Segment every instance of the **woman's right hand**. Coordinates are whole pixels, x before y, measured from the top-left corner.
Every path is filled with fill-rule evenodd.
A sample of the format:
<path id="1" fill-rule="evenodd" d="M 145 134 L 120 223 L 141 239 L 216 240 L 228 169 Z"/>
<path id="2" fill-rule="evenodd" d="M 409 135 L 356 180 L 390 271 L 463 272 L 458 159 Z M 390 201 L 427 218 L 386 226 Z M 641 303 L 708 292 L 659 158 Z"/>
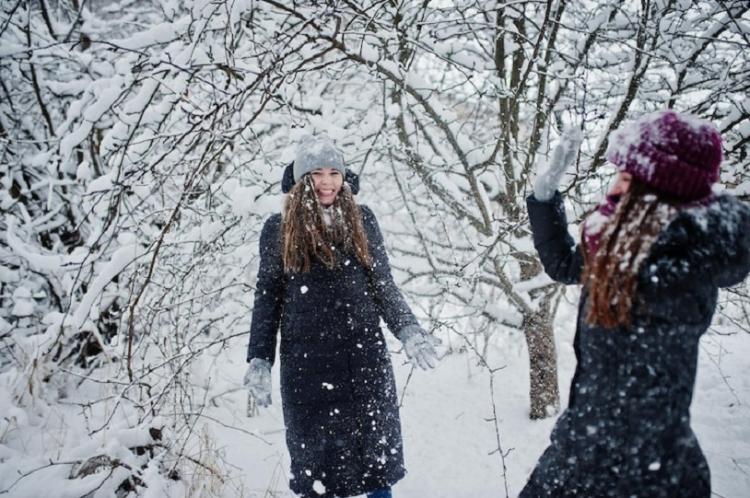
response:
<path id="1" fill-rule="evenodd" d="M 547 201 L 551 199 L 556 191 L 565 172 L 576 157 L 582 138 L 580 130 L 572 127 L 567 127 L 564 131 L 558 144 L 553 151 L 548 167 L 545 171 L 538 173 L 533 185 L 534 197 L 540 201 Z"/>
<path id="2" fill-rule="evenodd" d="M 271 404 L 271 366 L 269 362 L 260 358 L 253 358 L 250 362 L 242 383 L 248 390 L 248 392 L 258 406 L 266 407 Z"/>

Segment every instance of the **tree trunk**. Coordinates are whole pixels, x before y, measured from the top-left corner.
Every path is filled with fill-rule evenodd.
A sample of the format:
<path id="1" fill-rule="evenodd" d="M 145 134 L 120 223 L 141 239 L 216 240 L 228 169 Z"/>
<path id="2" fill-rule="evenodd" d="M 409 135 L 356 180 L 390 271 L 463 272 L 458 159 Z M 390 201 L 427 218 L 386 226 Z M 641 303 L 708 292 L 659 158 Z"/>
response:
<path id="1" fill-rule="evenodd" d="M 530 419 L 541 419 L 557 414 L 560 406 L 556 356 L 551 311 L 551 294 L 544 297 L 539 310 L 532 315 L 525 318 L 522 326 L 529 352 L 530 392 Z"/>

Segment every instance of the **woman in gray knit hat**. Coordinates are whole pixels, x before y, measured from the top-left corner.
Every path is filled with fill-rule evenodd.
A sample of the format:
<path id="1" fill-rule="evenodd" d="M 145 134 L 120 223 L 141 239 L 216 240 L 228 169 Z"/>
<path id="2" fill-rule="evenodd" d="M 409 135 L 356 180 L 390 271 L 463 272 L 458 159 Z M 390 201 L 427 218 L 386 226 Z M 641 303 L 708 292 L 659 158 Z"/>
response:
<path id="1" fill-rule="evenodd" d="M 326 136 L 309 136 L 301 140 L 295 160 L 285 172 L 282 188 L 287 193 L 283 213 L 271 216 L 265 223 L 260 238 L 260 265 L 258 273 L 247 360 L 250 364 L 244 381 L 252 397 L 260 407 L 271 403 L 271 365 L 275 358 L 277 333 L 280 329 L 280 385 L 288 448 L 291 458 L 290 488 L 301 497 L 341 497 L 365 494 L 370 498 L 390 498 L 392 485 L 405 475 L 397 395 L 390 358 L 379 323 L 381 317 L 402 343 L 410 361 L 424 369 L 435 367 L 437 356 L 434 348 L 440 341 L 422 329 L 393 281 L 379 225 L 370 209 L 355 202 L 359 179 L 345 168 L 343 157 Z"/>

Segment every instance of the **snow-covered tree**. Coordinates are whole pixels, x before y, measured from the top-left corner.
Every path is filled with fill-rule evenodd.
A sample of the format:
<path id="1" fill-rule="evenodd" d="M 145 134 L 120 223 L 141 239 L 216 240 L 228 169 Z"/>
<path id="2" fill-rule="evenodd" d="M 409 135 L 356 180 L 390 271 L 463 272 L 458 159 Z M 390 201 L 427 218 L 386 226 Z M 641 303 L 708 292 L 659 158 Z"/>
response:
<path id="1" fill-rule="evenodd" d="M 534 419 L 554 413 L 559 403 L 551 322 L 561 290 L 547 281 L 527 237 L 524 202 L 530 179 L 564 126 L 579 126 L 587 137 L 576 168 L 572 207 L 580 217 L 612 173 L 602 168 L 609 133 L 630 117 L 668 105 L 715 120 L 726 138 L 725 184 L 737 187 L 744 182 L 748 127 L 746 27 L 742 19 L 749 7 L 743 2 L 491 2 L 465 1 L 437 7 L 424 2 L 335 3 L 323 9 L 314 3 L 291 6 L 267 2 L 287 16 L 281 29 L 287 33 L 299 30 L 321 50 L 331 54 L 288 86 L 287 97 L 313 127 L 325 129 L 350 146 L 352 161 L 379 185 L 396 186 L 376 197 L 389 200 L 381 207 L 401 210 L 390 234 L 416 295 L 421 295 L 435 324 L 456 323 L 475 347 L 501 329 L 523 332 L 530 350 L 531 415 Z"/>
<path id="2" fill-rule="evenodd" d="M 82 2 L 75 0 L 12 1 L 0 9 L 0 209 L 0 377 L 3 405 L 13 411 L 0 422 L 0 437 L 36 430 L 29 416 L 84 421 L 57 437 L 60 448 L 39 448 L 46 462 L 31 473 L 29 461 L 17 459 L 20 476 L 0 491 L 27 486 L 30 478 L 61 464 L 70 467 L 71 483 L 123 492 L 161 486 L 179 495 L 198 486 L 219 495 L 226 472 L 199 424 L 240 380 L 221 378 L 214 364 L 223 347 L 248 333 L 260 222 L 280 207 L 279 180 L 296 138 L 312 130 L 327 131 L 344 151 L 349 167 L 362 176 L 362 199 L 380 214 L 399 281 L 429 327 L 449 340 L 455 349 L 469 349 L 490 373 L 496 369 L 489 352 L 509 334 L 524 334 L 530 357 L 530 416 L 551 416 L 559 405 L 552 321 L 563 290 L 545 278 L 529 238 L 524 202 L 532 176 L 565 126 L 579 127 L 586 137 L 569 185 L 570 212 L 577 218 L 590 208 L 612 173 L 603 160 L 609 132 L 628 119 L 666 105 L 714 120 L 726 138 L 722 183 L 739 195 L 749 195 L 748 142 L 750 131 L 748 2 L 738 1 L 478 2 L 369 1 L 285 2 L 279 0 Z M 746 288 L 726 294 L 725 316 L 717 320 L 749 329 Z"/>

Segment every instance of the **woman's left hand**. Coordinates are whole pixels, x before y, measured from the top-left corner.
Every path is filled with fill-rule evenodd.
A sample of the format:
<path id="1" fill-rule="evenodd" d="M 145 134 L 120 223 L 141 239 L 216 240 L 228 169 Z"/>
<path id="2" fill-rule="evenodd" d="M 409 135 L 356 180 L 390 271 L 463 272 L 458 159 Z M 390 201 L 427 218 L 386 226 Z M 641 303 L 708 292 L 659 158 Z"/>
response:
<path id="1" fill-rule="evenodd" d="M 418 325 L 410 325 L 403 328 L 398 332 L 397 336 L 403 344 L 405 353 L 412 363 L 425 370 L 433 368 L 437 365 L 438 357 L 435 347 L 440 345 L 443 342 L 438 338 L 429 334 Z"/>

